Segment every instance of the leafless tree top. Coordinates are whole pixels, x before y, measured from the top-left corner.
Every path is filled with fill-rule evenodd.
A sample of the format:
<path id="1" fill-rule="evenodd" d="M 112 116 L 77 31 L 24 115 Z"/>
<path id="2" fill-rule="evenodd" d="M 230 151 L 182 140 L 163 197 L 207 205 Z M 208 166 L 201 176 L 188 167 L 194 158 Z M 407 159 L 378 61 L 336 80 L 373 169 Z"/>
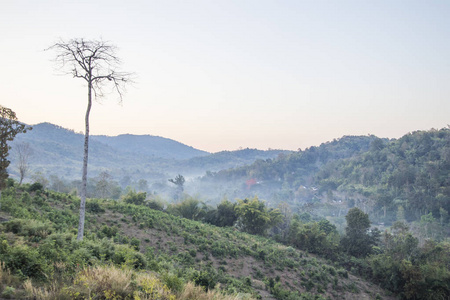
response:
<path id="1" fill-rule="evenodd" d="M 126 84 L 132 82 L 132 78 L 133 74 L 125 72 L 119 71 L 121 61 L 116 55 L 117 48 L 108 42 L 101 40 L 72 39 L 68 41 L 61 40 L 50 47 L 46 50 L 54 50 L 57 54 L 55 60 L 59 69 L 65 74 L 70 74 L 76 78 L 82 78 L 92 87 L 95 97 L 100 99 L 104 94 L 104 88 L 110 84 L 112 85 L 112 89 L 117 92 L 121 101 Z"/>

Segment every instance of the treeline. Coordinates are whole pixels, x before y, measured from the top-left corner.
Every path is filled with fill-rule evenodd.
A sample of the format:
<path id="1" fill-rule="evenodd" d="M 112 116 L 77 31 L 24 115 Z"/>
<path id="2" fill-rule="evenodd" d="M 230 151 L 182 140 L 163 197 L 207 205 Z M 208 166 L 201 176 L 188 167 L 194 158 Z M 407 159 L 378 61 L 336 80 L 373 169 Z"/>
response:
<path id="1" fill-rule="evenodd" d="M 295 185 L 306 180 L 323 165 L 330 161 L 350 157 L 369 148 L 370 144 L 376 137 L 372 136 L 367 137 L 363 136 L 345 136 L 340 139 L 336 139 L 330 142 L 324 143 L 317 147 L 314 146 L 303 150 L 286 154 L 282 153 L 275 159 L 258 160 L 251 165 L 217 172 L 209 174 L 209 177 L 213 177 L 222 180 L 231 180 L 242 177 L 253 178 L 260 180 L 269 181 L 273 180 L 275 181 L 282 180 L 287 182 L 291 185 Z"/>
<path id="2" fill-rule="evenodd" d="M 168 183 L 165 175 L 161 174 L 159 176 L 161 178 L 158 182 L 150 184 L 146 179 L 133 180 L 131 176 L 124 176 L 119 180 L 115 180 L 111 174 L 106 171 L 102 171 L 97 176 L 88 178 L 87 183 L 87 198 L 105 198 L 118 200 L 125 195 L 131 190 L 148 193 L 149 194 L 156 193 L 156 190 L 163 195 L 170 197 L 174 197 L 177 192 L 176 187 Z M 30 176 L 31 180 L 40 184 L 44 187 L 58 192 L 78 195 L 81 184 L 81 180 L 67 180 L 54 174 L 46 176 L 40 172 L 37 172 Z"/>

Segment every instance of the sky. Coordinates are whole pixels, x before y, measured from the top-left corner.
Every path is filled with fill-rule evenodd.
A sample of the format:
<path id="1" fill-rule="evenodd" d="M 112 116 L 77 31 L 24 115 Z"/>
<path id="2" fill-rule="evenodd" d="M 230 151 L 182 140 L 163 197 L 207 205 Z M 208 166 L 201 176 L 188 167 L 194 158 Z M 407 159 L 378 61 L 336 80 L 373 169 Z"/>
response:
<path id="1" fill-rule="evenodd" d="M 84 118 L 87 102 L 87 88 L 82 80 L 62 75 L 55 69 L 54 51 L 43 51 L 59 40 L 78 38 L 104 40 L 117 46 L 122 70 L 136 73 L 135 83 L 129 87 L 120 105 L 116 94 L 110 94 L 94 103 L 90 118 L 90 133 L 107 135 L 130 134 L 148 134 L 170 138 L 202 150 L 213 152 L 245 148 L 298 150 L 348 135 L 376 135 L 380 137 L 397 138 L 412 131 L 445 128 L 450 122 L 450 1 L 379 0 L 375 1 L 227 0 L 182 1 L 162 0 L 122 1 L 0 0 L 0 52 L 1 58 L 0 87 L 1 91 L 0 104 L 15 111 L 19 120 L 29 124 L 48 122 L 79 132 L 84 132 Z"/>

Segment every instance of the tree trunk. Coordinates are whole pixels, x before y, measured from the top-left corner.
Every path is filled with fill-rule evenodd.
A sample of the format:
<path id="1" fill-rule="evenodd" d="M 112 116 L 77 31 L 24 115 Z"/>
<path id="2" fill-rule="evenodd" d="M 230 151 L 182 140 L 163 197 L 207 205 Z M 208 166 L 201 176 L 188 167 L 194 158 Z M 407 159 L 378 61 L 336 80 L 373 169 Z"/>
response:
<path id="1" fill-rule="evenodd" d="M 78 231 L 77 240 L 82 242 L 84 234 L 85 210 L 86 199 L 87 189 L 87 177 L 88 155 L 89 133 L 89 116 L 92 104 L 92 83 L 90 80 L 88 83 L 88 104 L 86 113 L 85 118 L 85 129 L 84 150 L 84 154 L 82 172 L 82 181 L 80 195 L 81 200 L 80 203 L 80 210 Z"/>

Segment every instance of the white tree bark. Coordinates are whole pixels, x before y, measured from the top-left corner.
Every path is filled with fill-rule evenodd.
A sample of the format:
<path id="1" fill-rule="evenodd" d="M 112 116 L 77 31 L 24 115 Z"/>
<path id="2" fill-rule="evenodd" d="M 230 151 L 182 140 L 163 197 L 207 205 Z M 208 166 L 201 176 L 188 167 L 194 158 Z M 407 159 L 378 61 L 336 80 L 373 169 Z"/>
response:
<path id="1" fill-rule="evenodd" d="M 82 170 L 82 181 L 81 185 L 80 198 L 79 223 L 78 229 L 77 240 L 79 241 L 83 240 L 84 233 L 85 213 L 86 200 L 87 188 L 87 174 L 88 160 L 89 138 L 89 117 L 92 105 L 92 87 L 90 83 L 88 85 L 88 104 L 85 117 L 85 127 L 84 150 L 84 154 Z"/>

